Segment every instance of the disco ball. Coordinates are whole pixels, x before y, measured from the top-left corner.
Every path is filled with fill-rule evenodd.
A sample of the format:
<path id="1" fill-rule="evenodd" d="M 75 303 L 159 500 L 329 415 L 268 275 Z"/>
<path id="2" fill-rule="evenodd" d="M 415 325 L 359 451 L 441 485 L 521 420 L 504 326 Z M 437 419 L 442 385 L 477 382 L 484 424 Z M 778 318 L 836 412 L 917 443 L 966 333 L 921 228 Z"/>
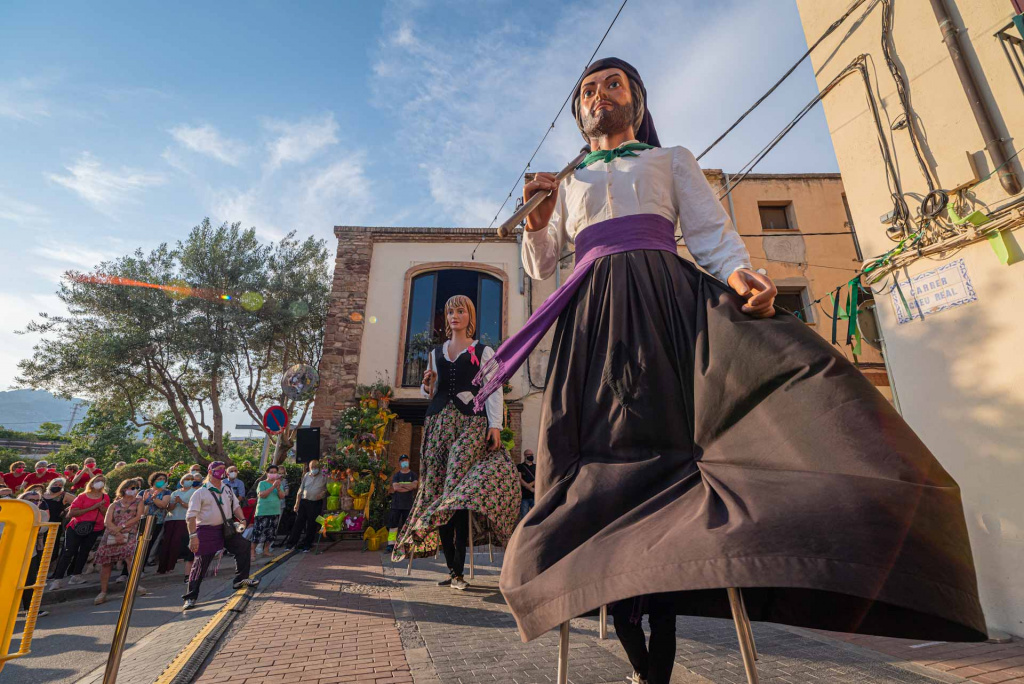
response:
<path id="1" fill-rule="evenodd" d="M 312 398 L 319 386 L 319 374 L 315 368 L 307 364 L 296 364 L 285 371 L 282 380 L 282 389 L 286 397 L 293 400 L 304 401 Z"/>

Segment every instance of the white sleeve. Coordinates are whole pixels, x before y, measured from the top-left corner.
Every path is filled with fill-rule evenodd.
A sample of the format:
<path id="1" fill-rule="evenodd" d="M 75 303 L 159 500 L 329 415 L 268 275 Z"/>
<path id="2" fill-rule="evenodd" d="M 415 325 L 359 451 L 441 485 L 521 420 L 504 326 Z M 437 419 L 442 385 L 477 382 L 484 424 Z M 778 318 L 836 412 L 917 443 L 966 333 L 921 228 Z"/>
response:
<path id="1" fill-rule="evenodd" d="M 503 397 L 504 393 L 502 388 L 498 388 L 488 396 L 485 402 L 486 412 L 488 420 L 488 428 L 493 428 L 502 429 L 503 423 Z M 486 345 L 481 355 L 481 365 L 486 364 L 495 354 L 494 350 Z"/>
<path id="2" fill-rule="evenodd" d="M 434 384 L 430 392 L 427 391 L 425 385 L 421 384 L 420 389 L 421 396 L 429 399 L 433 397 L 436 392 L 437 386 L 437 379 L 435 378 Z M 434 365 L 434 350 L 431 350 L 428 356 L 428 369 L 436 372 Z"/>
<path id="3" fill-rule="evenodd" d="M 204 488 L 201 488 L 194 492 L 189 501 L 185 516 L 186 520 L 190 519 L 197 518 L 199 514 L 201 506 L 200 499 L 201 501 L 201 492 Z"/>
<path id="4" fill-rule="evenodd" d="M 565 179 L 558 187 L 558 196 L 554 210 L 547 226 L 537 231 L 524 231 L 522 243 L 522 259 L 525 271 L 532 279 L 541 280 L 551 277 L 555 272 L 562 249 L 566 241 L 566 218 L 567 212 Z"/>
<path id="5" fill-rule="evenodd" d="M 698 264 L 718 279 L 725 281 L 737 268 L 751 268 L 749 254 L 742 240 L 734 228 L 727 214 L 705 177 L 692 153 L 684 147 L 674 147 L 672 160 L 673 184 L 682 235 L 686 245 Z"/>

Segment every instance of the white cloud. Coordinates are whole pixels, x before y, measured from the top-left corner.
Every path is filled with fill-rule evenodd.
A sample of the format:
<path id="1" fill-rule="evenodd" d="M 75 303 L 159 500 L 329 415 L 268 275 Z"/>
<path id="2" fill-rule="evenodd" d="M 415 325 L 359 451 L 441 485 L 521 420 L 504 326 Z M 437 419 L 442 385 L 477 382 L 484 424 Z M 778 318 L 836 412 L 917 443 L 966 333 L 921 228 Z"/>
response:
<path id="1" fill-rule="evenodd" d="M 53 294 L 13 294 L 0 292 L 0 311 L 4 311 L 4 321 L 0 328 L 0 390 L 7 388 L 18 374 L 17 364 L 20 360 L 31 357 L 33 345 L 38 341 L 38 336 L 18 334 L 15 332 L 24 330 L 28 323 L 37 319 L 40 312 L 46 312 L 52 314 L 66 314 L 67 310 L 63 303 Z"/>
<path id="2" fill-rule="evenodd" d="M 0 83 L 0 117 L 23 121 L 34 122 L 50 116 L 50 103 L 39 92 L 44 89 L 46 83 L 36 79 L 20 78 L 10 82 Z"/>
<path id="3" fill-rule="evenodd" d="M 118 171 L 104 169 L 99 161 L 86 152 L 73 165 L 65 167 L 70 175 L 46 174 L 47 178 L 73 191 L 100 211 L 109 212 L 117 206 L 132 199 L 146 188 L 163 184 L 165 180 L 163 175 L 124 168 Z"/>
<path id="4" fill-rule="evenodd" d="M 15 224 L 20 227 L 35 227 L 49 222 L 49 215 L 44 209 L 26 202 L 19 200 L 4 193 L 0 193 L 0 226 L 4 223 Z"/>
<path id="5" fill-rule="evenodd" d="M 265 122 L 266 129 L 277 136 L 268 144 L 269 158 L 267 165 L 268 169 L 273 170 L 288 162 L 303 163 L 308 161 L 324 149 L 337 143 L 338 125 L 332 112 L 322 117 L 305 119 L 296 123 L 273 120 Z"/>
<path id="6" fill-rule="evenodd" d="M 211 157 L 229 165 L 238 166 L 246 151 L 246 146 L 241 142 L 225 138 L 211 125 L 206 125 L 192 127 L 184 125 L 178 126 L 169 131 L 174 138 L 187 148 L 198 153 Z"/>

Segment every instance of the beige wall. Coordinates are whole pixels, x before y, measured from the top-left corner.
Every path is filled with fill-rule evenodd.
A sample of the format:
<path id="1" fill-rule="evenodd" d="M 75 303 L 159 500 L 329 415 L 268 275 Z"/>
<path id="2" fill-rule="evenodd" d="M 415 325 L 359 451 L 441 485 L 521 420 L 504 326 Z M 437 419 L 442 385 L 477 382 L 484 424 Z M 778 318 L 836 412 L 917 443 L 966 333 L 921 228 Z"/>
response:
<path id="1" fill-rule="evenodd" d="M 1022 361 L 1024 265 L 1002 266 L 984 241 L 964 249 L 953 258 L 964 258 L 978 296 L 975 302 L 899 326 L 891 302 L 879 296 L 879 314 L 900 411 L 960 484 L 977 567 L 983 606 L 990 626 L 1024 635 L 1024 495 L 1024 365 Z M 926 137 L 926 156 L 944 188 L 952 188 L 972 178 L 965 151 L 974 155 L 983 176 L 993 168 L 928 1 L 896 1 L 895 48 L 908 76 L 913 104 Z M 858 236 L 866 256 L 883 253 L 892 247 L 878 218 L 893 208 L 861 77 L 848 78 L 823 101 Z M 993 33 L 1010 21 L 1012 9 L 1009 0 L 946 0 L 960 9 L 952 13 L 969 61 L 984 71 L 983 95 L 997 113 L 997 122 L 1016 150 L 1024 145 L 1024 99 Z M 868 12 L 858 12 L 811 55 L 820 87 L 826 84 L 859 53 L 870 53 L 883 116 L 888 123 L 899 113 L 899 102 L 880 50 L 882 5 L 867 4 Z M 850 5 L 849 0 L 797 0 L 809 45 Z M 890 132 L 906 193 L 928 191 L 904 130 Z M 978 203 L 998 206 L 1009 199 L 995 178 L 975 188 Z M 938 267 L 945 261 L 922 259 L 908 268 L 911 275 Z"/>

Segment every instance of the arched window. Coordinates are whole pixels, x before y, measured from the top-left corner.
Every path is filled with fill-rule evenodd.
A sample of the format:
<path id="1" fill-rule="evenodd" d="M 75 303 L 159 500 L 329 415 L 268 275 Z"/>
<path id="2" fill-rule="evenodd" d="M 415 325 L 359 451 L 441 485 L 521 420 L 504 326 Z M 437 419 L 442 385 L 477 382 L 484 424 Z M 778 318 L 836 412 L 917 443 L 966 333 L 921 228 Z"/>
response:
<path id="1" fill-rule="evenodd" d="M 476 338 L 495 349 L 501 340 L 502 304 L 503 300 L 502 281 L 483 272 L 465 269 L 443 269 L 424 273 L 414 277 L 411 282 L 403 370 L 402 385 L 415 387 L 420 384 L 426 367 L 429 351 L 445 340 L 444 304 L 450 297 L 460 294 L 468 296 L 475 305 L 477 312 Z"/>

